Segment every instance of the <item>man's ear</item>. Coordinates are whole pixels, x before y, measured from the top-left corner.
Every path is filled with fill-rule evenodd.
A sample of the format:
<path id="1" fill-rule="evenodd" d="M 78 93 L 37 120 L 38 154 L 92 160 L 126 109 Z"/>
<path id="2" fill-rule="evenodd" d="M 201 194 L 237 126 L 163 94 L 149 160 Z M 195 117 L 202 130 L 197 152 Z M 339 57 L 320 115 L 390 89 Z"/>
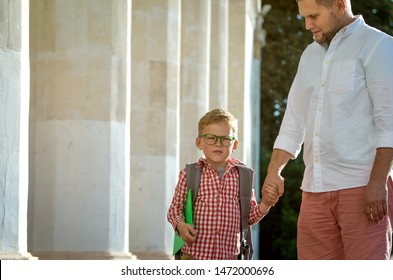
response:
<path id="1" fill-rule="evenodd" d="M 338 12 L 340 16 L 344 15 L 346 8 L 346 1 L 344 0 L 337 0 L 336 2 L 336 6 L 338 10 Z"/>

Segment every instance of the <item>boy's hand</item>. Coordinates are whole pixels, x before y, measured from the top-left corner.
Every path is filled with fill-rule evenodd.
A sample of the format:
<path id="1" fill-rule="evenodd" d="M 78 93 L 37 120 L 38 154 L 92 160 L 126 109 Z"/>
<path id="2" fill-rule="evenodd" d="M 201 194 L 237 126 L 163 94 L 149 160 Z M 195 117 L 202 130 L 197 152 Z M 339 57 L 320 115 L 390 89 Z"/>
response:
<path id="1" fill-rule="evenodd" d="M 183 221 L 179 221 L 176 227 L 182 239 L 187 243 L 191 243 L 195 241 L 196 237 L 195 238 L 196 233 L 195 229 L 189 224 L 188 224 Z"/>

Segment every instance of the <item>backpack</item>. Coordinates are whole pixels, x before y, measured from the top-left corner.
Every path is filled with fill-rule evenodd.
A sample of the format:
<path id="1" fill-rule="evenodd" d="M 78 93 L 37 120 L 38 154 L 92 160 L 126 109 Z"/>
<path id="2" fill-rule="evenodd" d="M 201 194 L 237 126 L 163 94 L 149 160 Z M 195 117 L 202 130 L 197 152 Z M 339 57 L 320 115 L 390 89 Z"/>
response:
<path id="1" fill-rule="evenodd" d="M 250 203 L 253 186 L 253 182 L 254 170 L 242 164 L 236 164 L 239 172 L 239 179 L 240 205 L 241 215 L 240 230 L 241 234 L 240 239 L 240 253 L 238 256 L 238 260 L 252 260 L 254 251 L 253 248 L 251 227 L 248 223 L 249 212 L 250 208 Z M 201 175 L 201 166 L 197 166 L 197 163 L 186 164 L 186 180 L 187 190 L 192 188 L 193 204 L 194 205 L 197 193 L 199 188 Z"/>

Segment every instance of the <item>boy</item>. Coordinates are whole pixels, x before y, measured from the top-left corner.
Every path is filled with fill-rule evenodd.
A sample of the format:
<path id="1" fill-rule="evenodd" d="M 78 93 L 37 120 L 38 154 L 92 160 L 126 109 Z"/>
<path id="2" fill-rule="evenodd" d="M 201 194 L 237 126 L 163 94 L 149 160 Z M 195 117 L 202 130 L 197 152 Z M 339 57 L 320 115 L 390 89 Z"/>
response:
<path id="1" fill-rule="evenodd" d="M 184 222 L 183 217 L 183 206 L 185 202 L 187 190 L 185 169 L 181 170 L 174 196 L 167 215 L 168 220 L 186 243 L 183 247 L 181 259 L 236 259 L 240 251 L 240 221 L 239 186 L 239 177 L 236 165 L 241 162 L 230 155 L 238 148 L 237 131 L 237 119 L 231 114 L 222 109 L 214 109 L 203 116 L 200 120 L 198 126 L 198 136 L 195 143 L 196 147 L 204 152 L 204 157 L 199 159 L 198 165 L 202 166 L 202 170 L 199 190 L 194 205 L 194 227 Z M 268 212 L 271 207 L 278 201 L 278 189 L 274 187 L 266 187 L 263 193 L 263 199 L 261 203 L 257 204 L 253 190 L 250 205 L 249 224 L 254 224 L 260 221 Z"/>

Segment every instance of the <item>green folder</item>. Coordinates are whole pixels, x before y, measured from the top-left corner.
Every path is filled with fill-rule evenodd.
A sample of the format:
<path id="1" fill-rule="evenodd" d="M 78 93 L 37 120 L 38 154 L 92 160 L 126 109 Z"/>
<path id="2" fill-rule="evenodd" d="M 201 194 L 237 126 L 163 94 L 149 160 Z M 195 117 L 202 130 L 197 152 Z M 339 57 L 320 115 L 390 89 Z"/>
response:
<path id="1" fill-rule="evenodd" d="M 192 210 L 193 206 L 192 189 L 189 189 L 188 193 L 187 194 L 186 201 L 184 209 L 185 222 L 192 225 L 193 223 L 192 219 L 193 217 L 193 212 Z M 173 249 L 173 255 L 174 255 L 185 245 L 185 241 L 178 235 L 177 231 L 175 231 Z"/>

